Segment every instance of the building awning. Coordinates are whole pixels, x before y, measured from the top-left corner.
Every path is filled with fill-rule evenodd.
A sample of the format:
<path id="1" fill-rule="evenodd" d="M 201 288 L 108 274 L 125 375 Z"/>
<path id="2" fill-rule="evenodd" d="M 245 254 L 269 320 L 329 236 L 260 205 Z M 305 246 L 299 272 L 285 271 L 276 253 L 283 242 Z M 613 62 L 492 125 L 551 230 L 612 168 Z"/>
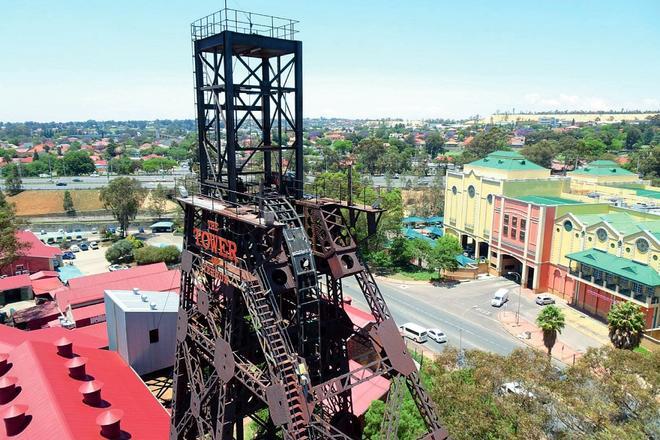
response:
<path id="1" fill-rule="evenodd" d="M 402 219 L 402 223 L 406 224 L 415 223 L 425 223 L 427 219 L 420 217 L 412 216 L 410 217 L 406 217 Z"/>
<path id="2" fill-rule="evenodd" d="M 160 221 L 162 222 L 157 222 L 151 225 L 150 228 L 172 228 L 173 226 L 173 222 L 167 221 Z"/>
<path id="3" fill-rule="evenodd" d="M 442 216 L 430 216 L 432 217 L 428 217 L 426 220 L 427 223 L 443 223 L 444 221 L 444 217 Z"/>
<path id="4" fill-rule="evenodd" d="M 614 255 L 598 249 L 588 249 L 588 250 L 572 253 L 565 256 L 569 259 L 587 265 L 606 272 L 611 273 L 644 285 L 655 287 L 660 285 L 660 276 L 656 270 L 644 264 L 628 259 Z"/>
<path id="5" fill-rule="evenodd" d="M 442 228 L 436 226 L 432 226 L 425 229 L 429 232 L 427 233 L 434 235 L 438 237 L 442 237 L 444 234 L 444 230 L 443 232 Z"/>

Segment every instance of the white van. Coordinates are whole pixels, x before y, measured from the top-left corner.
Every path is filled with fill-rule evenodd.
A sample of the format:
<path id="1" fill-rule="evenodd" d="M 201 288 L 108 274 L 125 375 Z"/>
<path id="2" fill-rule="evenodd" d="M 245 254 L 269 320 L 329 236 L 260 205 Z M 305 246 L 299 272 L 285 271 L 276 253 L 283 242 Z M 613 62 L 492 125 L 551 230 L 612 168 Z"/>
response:
<path id="1" fill-rule="evenodd" d="M 412 323 L 407 323 L 399 326 L 399 330 L 402 336 L 406 337 L 415 341 L 415 342 L 422 343 L 426 342 L 428 338 L 427 330 L 420 326 L 416 324 Z"/>
<path id="2" fill-rule="evenodd" d="M 491 301 L 491 305 L 496 307 L 500 307 L 508 301 L 508 289 L 503 288 L 499 288 L 495 293 Z"/>

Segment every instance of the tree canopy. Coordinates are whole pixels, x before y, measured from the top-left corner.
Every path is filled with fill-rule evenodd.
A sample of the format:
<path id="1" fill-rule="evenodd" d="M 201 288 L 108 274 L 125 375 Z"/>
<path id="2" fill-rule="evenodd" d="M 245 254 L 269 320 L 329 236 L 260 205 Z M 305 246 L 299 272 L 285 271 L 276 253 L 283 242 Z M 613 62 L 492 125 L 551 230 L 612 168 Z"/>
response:
<path id="1" fill-rule="evenodd" d="M 146 194 L 138 180 L 126 177 L 120 177 L 113 180 L 105 187 L 101 191 L 100 196 L 100 200 L 106 208 L 110 210 L 122 229 L 122 234 L 125 236 L 130 223 L 136 216 L 144 200 Z"/>

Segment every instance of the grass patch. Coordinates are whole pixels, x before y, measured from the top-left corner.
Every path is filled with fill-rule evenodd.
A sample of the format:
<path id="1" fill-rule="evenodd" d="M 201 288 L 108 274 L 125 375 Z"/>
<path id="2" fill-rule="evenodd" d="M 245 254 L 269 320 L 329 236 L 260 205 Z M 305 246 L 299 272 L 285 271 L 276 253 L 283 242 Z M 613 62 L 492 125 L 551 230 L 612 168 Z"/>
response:
<path id="1" fill-rule="evenodd" d="M 650 356 L 651 354 L 651 352 L 647 349 L 643 347 L 639 346 L 633 349 L 633 351 L 637 353 L 641 354 L 645 356 Z"/>
<path id="2" fill-rule="evenodd" d="M 388 277 L 407 281 L 439 281 L 439 275 L 437 271 L 415 270 L 397 270 L 388 275 Z"/>

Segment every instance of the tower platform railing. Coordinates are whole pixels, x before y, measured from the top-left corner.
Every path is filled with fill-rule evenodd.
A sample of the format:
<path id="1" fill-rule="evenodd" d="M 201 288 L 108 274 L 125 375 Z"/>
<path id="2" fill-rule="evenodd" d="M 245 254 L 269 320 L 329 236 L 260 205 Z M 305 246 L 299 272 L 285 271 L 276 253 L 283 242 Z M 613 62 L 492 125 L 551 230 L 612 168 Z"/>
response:
<path id="1" fill-rule="evenodd" d="M 191 36 L 193 41 L 199 40 L 226 31 L 230 31 L 248 34 L 254 34 L 276 38 L 292 40 L 297 32 L 296 26 L 299 22 L 295 20 L 274 16 L 260 14 L 227 8 L 225 8 L 194 21 L 191 25 Z"/>

